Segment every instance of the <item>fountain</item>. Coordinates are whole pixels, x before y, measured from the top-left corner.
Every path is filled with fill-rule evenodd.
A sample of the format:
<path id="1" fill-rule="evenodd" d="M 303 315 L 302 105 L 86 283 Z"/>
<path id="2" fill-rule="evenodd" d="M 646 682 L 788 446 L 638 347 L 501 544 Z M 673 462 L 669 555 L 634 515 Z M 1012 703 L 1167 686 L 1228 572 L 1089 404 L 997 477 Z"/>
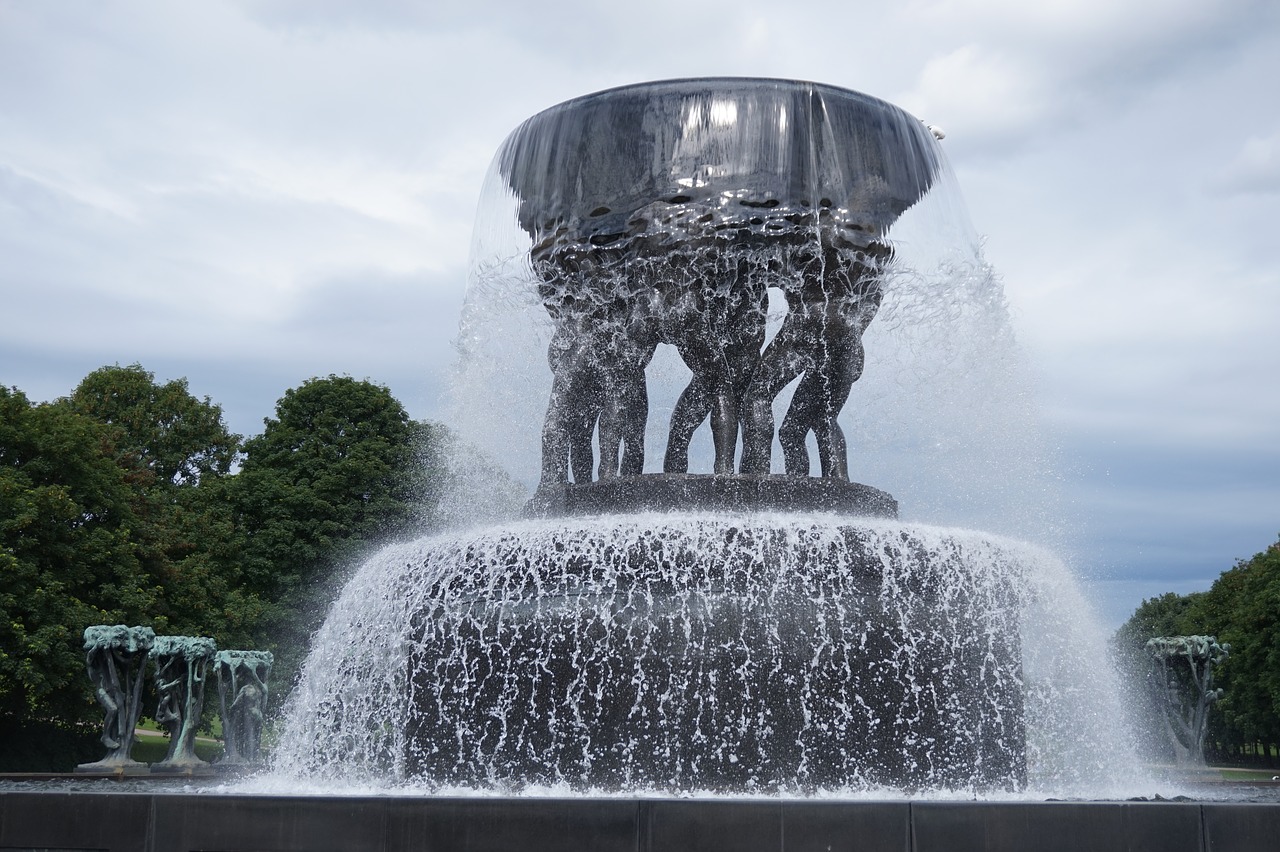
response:
<path id="1" fill-rule="evenodd" d="M 507 388 L 467 376 L 485 406 L 503 405 L 525 358 L 482 353 L 485 323 L 502 346 L 532 327 L 551 381 L 545 391 L 524 392 L 546 405 L 536 442 L 538 486 L 522 521 L 454 533 L 388 551 L 356 575 L 318 636 L 276 754 L 276 768 L 298 776 L 385 779 L 432 788 L 793 795 L 835 790 L 1020 791 L 1027 781 L 1029 713 L 1020 628 L 1037 595 L 1027 574 L 1045 555 L 1010 539 L 897 521 L 898 501 L 878 488 L 850 481 L 848 440 L 839 418 L 867 361 L 863 341 L 883 307 L 894 327 L 919 332 L 901 296 L 911 280 L 894 224 L 949 175 L 931 129 L 889 103 L 842 89 L 794 81 L 715 79 L 642 84 L 590 95 L 544 110 L 512 133 L 496 156 L 477 234 L 491 236 L 486 214 L 505 221 L 505 250 L 478 242 L 462 340 L 467 369 L 500 371 Z M 695 433 L 708 420 L 711 454 L 706 473 L 689 473 Z M 663 356 L 684 368 L 668 406 L 657 410 Z M 648 436 L 666 441 L 660 471 L 646 472 Z M 954 280 L 921 297 L 961 303 Z M 514 461 L 521 441 L 505 435 L 503 461 Z"/>
<path id="2" fill-rule="evenodd" d="M 1134 767 L 1105 647 L 1069 571 L 1045 550 L 1009 536 L 1043 526 L 1047 510 L 1024 395 L 1008 378 L 1016 356 L 997 280 L 974 256 L 936 247 L 971 243 L 942 152 L 929 128 L 887 102 L 832 87 L 782 80 L 709 79 L 637 85 L 577 98 L 532 117 L 503 144 L 484 188 L 462 329 L 457 426 L 471 443 L 537 486 L 522 518 L 476 524 L 491 514 L 490 478 L 473 460 L 455 470 L 454 531 L 387 547 L 354 574 L 316 638 L 267 772 L 207 796 L 0 793 L 0 847 L 187 849 L 742 849 L 853 848 L 899 852 L 959 849 L 1267 849 L 1280 827 L 1280 810 L 1264 804 L 1028 801 L 1047 797 L 1124 797 L 1150 783 Z"/>

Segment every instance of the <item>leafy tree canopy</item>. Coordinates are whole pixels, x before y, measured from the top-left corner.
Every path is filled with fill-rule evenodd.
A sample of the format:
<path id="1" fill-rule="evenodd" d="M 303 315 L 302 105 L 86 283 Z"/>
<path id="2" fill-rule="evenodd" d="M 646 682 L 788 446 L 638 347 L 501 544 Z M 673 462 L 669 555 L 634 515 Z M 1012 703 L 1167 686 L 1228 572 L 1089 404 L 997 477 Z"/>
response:
<path id="1" fill-rule="evenodd" d="M 113 431 L 58 404 L 32 405 L 21 392 L 0 387 L 0 714 L 21 720 L 59 717 L 69 721 L 90 721 L 98 715 L 86 687 L 80 635 L 86 625 L 104 623 L 150 623 L 160 595 L 158 585 L 143 569 L 130 534 L 137 523 L 133 491 L 124 470 L 116 463 Z"/>
<path id="2" fill-rule="evenodd" d="M 71 409 L 117 429 L 117 452 L 132 466 L 152 473 L 159 484 L 193 485 L 210 476 L 221 476 L 230 472 L 238 457 L 240 437 L 228 431 L 223 421 L 221 408 L 206 397 L 200 400 L 191 395 L 185 378 L 157 384 L 152 373 L 135 363 L 129 366 L 107 366 L 91 372 L 65 401 Z"/>
<path id="3" fill-rule="evenodd" d="M 135 519 L 130 535 L 143 570 L 162 587 L 163 593 L 153 606 L 150 622 L 161 633 L 217 636 L 225 643 L 244 644 L 251 635 L 263 607 L 240 585 L 240 556 L 225 482 L 240 454 L 240 437 L 227 430 L 220 405 L 191 395 L 185 378 L 158 384 L 153 374 L 137 363 L 126 367 L 108 365 L 91 372 L 61 404 L 72 411 L 102 424 L 111 434 L 116 459 L 134 486 L 133 502 Z"/>
<path id="4" fill-rule="evenodd" d="M 1157 597 L 1144 600 L 1116 634 L 1115 642 L 1121 653 L 1146 658 L 1145 644 L 1150 638 L 1199 634 L 1201 626 L 1199 604 L 1204 593 L 1181 594 L 1167 593 Z"/>
<path id="5" fill-rule="evenodd" d="M 89 624 L 149 625 L 159 633 L 215 636 L 220 646 L 280 650 L 274 694 L 283 697 L 309 637 L 350 566 L 375 544 L 431 524 L 444 476 L 442 456 L 449 437 L 442 426 L 412 421 L 386 387 L 345 377 L 316 378 L 286 392 L 261 434 L 244 445 L 225 427 L 219 405 L 190 395 L 185 379 L 158 383 L 150 372 L 136 364 L 95 369 L 66 399 L 34 405 L 17 389 L 0 388 L 0 739 L 21 740 L 48 719 L 70 745 L 102 718 L 85 676 L 81 634 Z M 10 768 L 15 757 L 0 747 L 0 765 Z"/>
<path id="6" fill-rule="evenodd" d="M 1116 634 L 1116 646 L 1121 658 L 1137 676 L 1146 660 L 1141 645 L 1156 636 L 1213 635 L 1221 644 L 1230 645 L 1230 654 L 1217 671 L 1217 683 L 1224 691 L 1219 715 L 1210 719 L 1214 735 L 1219 742 L 1240 744 L 1258 742 L 1280 745 L 1280 541 L 1221 574 L 1208 592 L 1185 595 L 1168 594 L 1144 601 Z"/>
<path id="7" fill-rule="evenodd" d="M 277 403 L 275 417 L 264 420 L 264 432 L 246 442 L 243 466 L 233 481 L 237 521 L 244 538 L 244 563 L 249 582 L 264 600 L 273 600 L 277 611 L 266 621 L 284 670 L 290 667 L 349 569 L 374 543 L 417 530 L 425 520 L 435 496 L 438 448 L 442 427 L 413 421 L 386 387 L 370 382 L 334 375 L 311 379 L 288 391 Z"/>
<path id="8" fill-rule="evenodd" d="M 1224 719 L 1234 736 L 1241 741 L 1280 744 L 1280 546 L 1280 541 L 1224 572 L 1205 595 L 1201 607 L 1201 621 L 1224 643 L 1231 644 L 1231 655 L 1223 665 L 1220 682 L 1225 691 L 1221 704 Z"/>

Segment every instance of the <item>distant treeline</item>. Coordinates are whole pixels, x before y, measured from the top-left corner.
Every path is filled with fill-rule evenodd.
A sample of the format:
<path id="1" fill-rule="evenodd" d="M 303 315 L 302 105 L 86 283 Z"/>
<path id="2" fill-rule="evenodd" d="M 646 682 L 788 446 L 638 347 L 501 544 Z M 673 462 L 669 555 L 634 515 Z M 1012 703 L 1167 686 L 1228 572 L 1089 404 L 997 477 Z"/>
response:
<path id="1" fill-rule="evenodd" d="M 221 648 L 271 650 L 277 657 L 272 697 L 286 695 L 312 633 L 353 565 L 376 544 L 426 530 L 435 523 L 448 433 L 440 424 L 413 421 L 386 387 L 346 377 L 314 378 L 284 393 L 261 434 L 247 440 L 228 431 L 219 404 L 192 396 L 184 378 L 159 384 L 152 373 L 137 365 L 103 367 L 89 374 L 67 397 L 33 404 L 19 389 L 0 387 L 0 771 L 62 769 L 104 753 L 95 740 L 102 718 L 86 676 L 81 634 L 93 624 L 147 625 L 159 634 L 211 636 Z"/>
<path id="2" fill-rule="evenodd" d="M 1150 658 L 1143 648 L 1148 639 L 1160 636 L 1211 635 L 1230 647 L 1230 655 L 1215 671 L 1215 687 L 1224 688 L 1222 699 L 1211 709 L 1206 756 L 1211 761 L 1239 764 L 1280 765 L 1280 541 L 1221 574 L 1208 591 L 1181 595 L 1169 593 L 1144 601 L 1115 635 L 1115 645 L 1122 667 L 1139 688 L 1150 674 Z"/>

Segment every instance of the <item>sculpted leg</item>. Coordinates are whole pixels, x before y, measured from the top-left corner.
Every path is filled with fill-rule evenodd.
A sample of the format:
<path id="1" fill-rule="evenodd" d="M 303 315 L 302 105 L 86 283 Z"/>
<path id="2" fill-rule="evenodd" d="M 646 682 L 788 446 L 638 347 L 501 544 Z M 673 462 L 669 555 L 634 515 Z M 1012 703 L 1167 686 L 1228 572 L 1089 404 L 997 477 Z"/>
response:
<path id="1" fill-rule="evenodd" d="M 644 442 L 648 416 L 648 398 L 646 370 L 656 348 L 658 339 L 646 292 L 636 294 L 628 301 L 614 306 L 615 321 L 611 324 L 603 352 L 604 369 L 603 398 L 600 422 L 600 479 L 618 476 L 636 476 L 643 472 L 645 455 Z"/>
<path id="2" fill-rule="evenodd" d="M 627 355 L 625 362 L 628 366 L 620 395 L 625 413 L 620 434 L 622 449 L 620 472 L 622 476 L 637 476 L 643 473 L 645 457 L 645 439 L 649 410 L 647 379 L 646 371 L 658 344 L 658 336 L 652 310 L 642 304 L 642 309 L 637 312 L 629 328 Z"/>
<path id="3" fill-rule="evenodd" d="M 818 374 L 822 384 L 821 403 L 809 413 L 809 426 L 815 434 L 823 477 L 848 481 L 848 447 L 837 418 L 849 397 L 853 385 L 862 375 L 865 359 L 862 335 L 880 307 L 882 293 L 877 277 L 881 260 L 891 253 L 887 246 L 879 246 L 854 260 L 846 256 L 834 257 L 828 265 L 826 282 L 832 303 L 826 314 L 826 346 Z"/>
<path id="4" fill-rule="evenodd" d="M 592 481 L 595 464 L 595 457 L 592 440 L 600 414 L 600 401 L 602 394 L 598 377 L 583 375 L 580 380 L 584 387 L 570 392 L 570 399 L 579 401 L 577 406 L 570 411 L 566 417 L 567 440 L 570 469 L 575 483 L 587 483 Z"/>
<path id="5" fill-rule="evenodd" d="M 620 435 L 622 454 L 619 471 L 621 476 L 636 476 L 643 473 L 645 454 L 644 443 L 648 414 L 648 404 L 647 385 L 643 369 L 636 370 L 626 383 L 622 399 L 626 413 L 622 420 Z"/>
<path id="6" fill-rule="evenodd" d="M 765 475 L 769 473 L 774 429 L 773 402 L 778 393 L 791 381 L 811 366 L 806 347 L 796 342 L 806 337 L 806 331 L 796 319 L 796 311 L 788 314 L 781 329 L 762 354 L 759 365 L 745 395 L 742 407 L 743 415 L 743 457 L 739 472 L 750 475 Z"/>
<path id="7" fill-rule="evenodd" d="M 847 445 L 841 428 L 834 417 L 830 420 L 822 422 L 815 431 L 817 441 L 822 477 L 845 481 L 849 480 L 847 452 Z"/>
<path id="8" fill-rule="evenodd" d="M 830 401 L 813 421 L 813 429 L 818 446 L 822 476 L 847 481 L 849 477 L 848 470 L 847 444 L 837 418 L 848 399 L 852 386 L 862 374 L 864 359 L 864 352 L 861 340 L 861 326 L 849 330 L 847 339 L 848 349 L 836 364 L 837 368 L 830 380 Z"/>
<path id="9" fill-rule="evenodd" d="M 598 475 L 601 480 L 618 477 L 623 471 L 627 439 L 633 428 L 630 422 L 638 413 L 631 410 L 634 403 L 635 392 L 626 386 L 634 379 L 616 368 L 605 380 L 605 403 L 601 410 L 599 430 L 600 459 Z M 641 469 L 643 466 L 643 450 L 641 445 Z M 647 417 L 647 399 L 645 413 Z"/>
<path id="10" fill-rule="evenodd" d="M 552 389 L 542 433 L 542 463 L 540 484 L 547 485 L 567 483 L 571 461 L 575 482 L 590 482 L 593 464 L 592 435 L 601 407 L 600 379 L 594 372 L 592 363 L 583 357 L 564 361 L 553 377 Z"/>
<path id="11" fill-rule="evenodd" d="M 733 474 L 738 428 L 737 407 L 730 391 L 726 389 L 714 396 L 711 414 L 711 427 L 715 454 L 714 474 Z"/>
<path id="12" fill-rule="evenodd" d="M 737 407 L 734 400 L 731 379 L 723 349 L 717 345 L 720 341 L 709 341 L 692 335 L 683 341 L 684 345 L 679 347 L 681 356 L 695 375 L 694 381 L 702 387 L 710 404 L 712 438 L 715 456 L 713 471 L 718 474 L 729 474 L 733 472 L 737 435 Z"/>
<path id="13" fill-rule="evenodd" d="M 820 389 L 812 370 L 806 372 L 795 390 L 786 415 L 778 431 L 778 436 L 783 452 L 786 474 L 794 476 L 808 476 L 810 472 L 810 459 L 806 442 L 807 434 L 812 430 L 816 420 L 820 419 L 822 407 Z"/>
<path id="14" fill-rule="evenodd" d="M 567 412 L 564 401 L 567 396 L 568 376 L 554 376 L 550 398 L 542 432 L 541 463 L 540 485 L 556 485 L 568 482 L 568 467 L 570 450 L 569 435 L 566 420 Z"/>
<path id="15" fill-rule="evenodd" d="M 771 450 L 774 428 L 772 405 L 773 398 L 763 386 L 759 388 L 753 383 L 744 406 L 743 437 L 743 454 L 740 466 L 740 473 L 747 475 L 765 475 L 769 473 Z"/>
<path id="16" fill-rule="evenodd" d="M 680 396 L 673 410 L 663 468 L 665 473 L 687 473 L 689 462 L 689 447 L 693 434 L 710 413 L 712 404 L 709 394 L 695 375 Z"/>

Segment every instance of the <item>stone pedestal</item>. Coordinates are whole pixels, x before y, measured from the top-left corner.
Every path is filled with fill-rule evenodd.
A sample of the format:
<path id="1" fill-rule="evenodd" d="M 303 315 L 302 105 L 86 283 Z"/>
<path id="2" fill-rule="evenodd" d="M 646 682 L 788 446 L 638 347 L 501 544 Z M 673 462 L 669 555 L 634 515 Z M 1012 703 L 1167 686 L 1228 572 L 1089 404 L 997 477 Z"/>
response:
<path id="1" fill-rule="evenodd" d="M 847 516 L 897 518 L 897 502 L 890 494 L 867 485 L 834 479 L 783 475 L 754 476 L 743 475 L 649 474 L 631 477 L 618 477 L 585 483 L 542 486 L 526 507 L 525 515 L 537 517 L 620 514 L 649 511 L 832 512 Z"/>

